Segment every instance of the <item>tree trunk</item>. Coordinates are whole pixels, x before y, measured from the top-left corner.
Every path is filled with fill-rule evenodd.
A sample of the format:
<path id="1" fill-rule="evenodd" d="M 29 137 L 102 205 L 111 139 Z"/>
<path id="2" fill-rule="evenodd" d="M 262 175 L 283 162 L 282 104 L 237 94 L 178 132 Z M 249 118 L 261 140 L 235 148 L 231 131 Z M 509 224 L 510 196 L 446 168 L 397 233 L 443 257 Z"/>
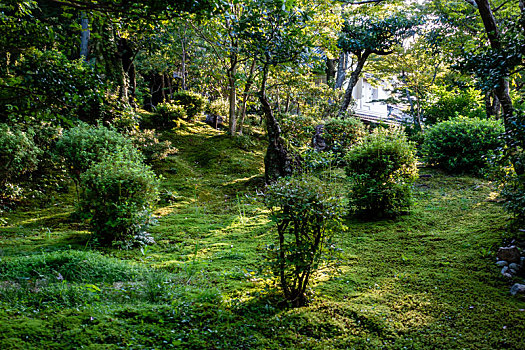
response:
<path id="1" fill-rule="evenodd" d="M 346 53 L 342 51 L 340 55 L 338 64 L 336 80 L 334 88 L 337 89 L 341 89 L 343 85 L 344 81 L 346 77 L 347 61 L 347 55 Z"/>
<path id="2" fill-rule="evenodd" d="M 508 72 L 506 71 L 497 77 L 497 82 L 494 91 L 501 105 L 503 119 L 507 135 L 513 135 L 513 129 L 511 124 L 514 113 L 514 109 L 510 95 L 510 90 L 508 78 Z M 475 0 L 484 25 L 485 31 L 488 37 L 492 49 L 499 52 L 502 48 L 499 29 L 488 0 Z M 525 171 L 524 167 L 517 162 L 513 162 L 516 173 L 519 175 L 523 174 Z M 510 138 L 506 137 L 507 144 L 511 150 L 515 149 Z"/>
<path id="3" fill-rule="evenodd" d="M 299 160 L 292 157 L 286 148 L 282 139 L 280 126 L 274 115 L 270 104 L 266 95 L 266 84 L 268 76 L 268 72 L 269 68 L 267 64 L 263 68 L 263 75 L 261 84 L 261 88 L 259 92 L 259 98 L 265 118 L 266 122 L 269 143 L 264 161 L 265 165 L 265 179 L 267 184 L 275 181 L 280 177 L 293 175 L 294 169 L 298 167 Z"/>
<path id="4" fill-rule="evenodd" d="M 349 82 L 347 87 L 338 116 L 340 118 L 344 117 L 352 99 L 352 95 L 353 89 L 357 83 L 365 63 L 368 57 L 370 56 L 371 52 L 367 50 L 365 50 L 362 55 L 358 58 L 358 62 L 356 67 L 351 74 Z"/>
<path id="5" fill-rule="evenodd" d="M 81 14 L 81 25 L 82 29 L 81 34 L 80 57 L 86 62 L 88 61 L 88 46 L 90 33 L 89 29 L 89 25 L 88 18 L 84 10 Z"/>
<path id="6" fill-rule="evenodd" d="M 123 69 L 128 82 L 126 85 L 129 89 L 126 93 L 129 103 L 133 106 L 135 106 L 136 88 L 136 79 L 135 66 L 133 61 L 134 59 L 134 55 L 133 51 L 126 38 L 120 38 L 118 46 L 119 56 L 121 57 Z"/>
<path id="7" fill-rule="evenodd" d="M 253 84 L 254 74 L 256 62 L 254 58 L 250 67 L 250 71 L 244 88 L 242 101 L 241 106 L 239 112 L 240 116 L 239 117 L 239 129 L 238 133 L 242 135 L 243 131 L 243 125 L 245 120 L 247 103 L 249 98 L 249 94 L 251 87 Z"/>
<path id="8" fill-rule="evenodd" d="M 326 71 L 325 69 L 326 75 L 326 80 L 328 85 L 330 86 L 334 80 L 336 75 L 336 69 L 335 65 L 336 59 L 331 59 L 327 58 L 326 61 Z"/>
<path id="9" fill-rule="evenodd" d="M 235 78 L 237 67 L 237 57 L 233 53 L 230 57 L 230 67 L 227 72 L 229 88 L 229 94 L 228 98 L 229 102 L 229 116 L 228 120 L 229 130 L 230 135 L 235 136 L 237 125 L 236 127 L 237 122 L 236 115 L 236 103 L 237 99 L 236 90 L 236 76 Z"/>

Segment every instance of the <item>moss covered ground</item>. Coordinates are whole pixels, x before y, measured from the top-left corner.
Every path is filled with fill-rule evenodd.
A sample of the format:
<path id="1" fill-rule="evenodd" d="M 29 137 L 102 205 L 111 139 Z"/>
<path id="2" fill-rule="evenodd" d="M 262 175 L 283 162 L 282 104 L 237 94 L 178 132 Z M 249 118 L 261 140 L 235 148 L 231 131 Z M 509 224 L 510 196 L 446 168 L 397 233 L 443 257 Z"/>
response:
<path id="1" fill-rule="evenodd" d="M 336 243 L 342 250 L 335 270 L 323 271 L 316 277 L 312 302 L 306 307 L 296 309 L 280 306 L 279 294 L 262 270 L 264 246 L 276 239 L 268 213 L 256 198 L 263 181 L 264 136 L 255 129 L 249 130 L 249 135 L 235 140 L 200 123 L 182 126 L 164 135 L 180 152 L 155 165 L 155 170 L 163 176 L 162 199 L 155 213 L 160 223 L 151 230 L 158 244 L 141 249 L 125 250 L 91 247 L 87 225 L 72 220 L 74 189 L 68 194 L 57 194 L 43 207 L 24 205 L 3 215 L 0 230 L 0 349 L 203 349 L 516 349 L 525 349 L 525 298 L 509 296 L 509 288 L 514 281 L 502 278 L 494 263 L 496 249 L 506 238 L 507 218 L 498 200 L 496 186 L 490 181 L 468 177 L 453 177 L 428 169 L 420 169 L 420 173 L 431 176 L 419 179 L 415 187 L 415 202 L 412 212 L 398 219 L 367 222 L 346 218 L 348 230 L 337 235 Z M 333 169 L 329 176 L 345 191 L 344 171 Z"/>

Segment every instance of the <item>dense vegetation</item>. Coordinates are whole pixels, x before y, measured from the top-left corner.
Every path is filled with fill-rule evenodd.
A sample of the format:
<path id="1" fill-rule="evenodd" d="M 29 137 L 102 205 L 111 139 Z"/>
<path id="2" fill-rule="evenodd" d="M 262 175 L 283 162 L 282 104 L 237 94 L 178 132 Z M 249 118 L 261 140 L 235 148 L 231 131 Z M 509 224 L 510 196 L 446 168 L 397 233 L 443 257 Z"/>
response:
<path id="1" fill-rule="evenodd" d="M 510 285 L 523 282 L 524 268 L 519 256 L 501 271 L 493 263 L 500 246 L 517 246 L 518 256 L 525 248 L 525 118 L 524 87 L 525 7 L 512 2 L 479 0 L 462 2 L 382 0 L 359 1 L 307 0 L 158 1 L 8 0 L 0 4 L 0 342 L 0 349 L 129 348 L 371 348 L 524 348 L 525 298 L 508 294 Z M 386 118 L 364 117 L 353 102 L 377 85 L 389 90 L 385 100 L 371 93 L 372 103 L 388 104 Z"/>

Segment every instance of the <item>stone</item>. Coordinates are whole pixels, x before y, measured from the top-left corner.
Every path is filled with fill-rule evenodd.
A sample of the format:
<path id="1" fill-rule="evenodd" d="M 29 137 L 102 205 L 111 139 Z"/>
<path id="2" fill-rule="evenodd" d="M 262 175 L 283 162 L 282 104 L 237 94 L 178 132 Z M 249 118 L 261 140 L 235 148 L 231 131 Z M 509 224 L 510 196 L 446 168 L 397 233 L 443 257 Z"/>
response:
<path id="1" fill-rule="evenodd" d="M 501 271 L 501 272 L 504 276 L 508 271 L 509 270 L 508 266 L 504 266 Z"/>
<path id="2" fill-rule="evenodd" d="M 520 254 L 518 248 L 515 246 L 512 246 L 508 247 L 501 247 L 498 249 L 497 256 L 498 260 L 502 260 L 506 261 L 510 263 L 520 263 Z"/>
<path id="3" fill-rule="evenodd" d="M 514 276 L 512 274 L 508 273 L 504 273 L 503 276 L 507 278 L 511 278 Z"/>
<path id="4" fill-rule="evenodd" d="M 211 114 L 207 114 L 205 123 L 216 129 L 221 129 L 219 128 L 223 127 L 224 119 L 222 116 L 219 116 Z"/>
<path id="5" fill-rule="evenodd" d="M 497 261 L 496 264 L 498 266 L 503 267 L 508 265 L 508 262 L 503 260 L 499 260 L 501 261 Z"/>
<path id="6" fill-rule="evenodd" d="M 515 263 L 512 263 L 508 265 L 509 267 L 509 269 L 517 271 L 521 268 L 520 267 L 519 265 Z"/>
<path id="7" fill-rule="evenodd" d="M 521 294 L 525 293 L 525 285 L 523 284 L 519 284 L 517 283 L 513 285 L 510 290 L 511 295 L 513 295 L 513 296 L 519 293 Z"/>
<path id="8" fill-rule="evenodd" d="M 323 136 L 324 129 L 324 125 L 320 124 L 322 125 L 317 125 L 315 128 L 315 134 L 312 140 L 312 144 L 315 150 L 320 151 L 325 151 L 327 147 L 326 142 Z"/>

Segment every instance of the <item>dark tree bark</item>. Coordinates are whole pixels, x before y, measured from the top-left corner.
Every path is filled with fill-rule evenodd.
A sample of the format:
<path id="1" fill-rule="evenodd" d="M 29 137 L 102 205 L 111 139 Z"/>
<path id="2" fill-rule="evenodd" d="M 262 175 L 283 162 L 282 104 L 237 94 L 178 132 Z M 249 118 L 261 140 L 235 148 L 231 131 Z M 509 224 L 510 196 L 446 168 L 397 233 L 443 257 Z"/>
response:
<path id="1" fill-rule="evenodd" d="M 348 55 L 343 51 L 342 51 L 339 58 L 338 63 L 337 73 L 336 80 L 334 88 L 337 89 L 341 89 L 346 78 L 346 71 L 348 67 Z"/>
<path id="2" fill-rule="evenodd" d="M 326 61 L 326 71 L 325 69 L 326 75 L 326 80 L 328 85 L 335 80 L 336 72 L 336 59 L 331 59 L 327 58 Z"/>
<path id="3" fill-rule="evenodd" d="M 81 34 L 80 57 L 86 62 L 88 61 L 88 48 L 90 32 L 89 29 L 89 23 L 88 18 L 84 10 L 81 14 L 81 25 L 82 29 Z"/>
<path id="4" fill-rule="evenodd" d="M 352 99 L 352 95 L 353 89 L 357 83 L 360 75 L 364 66 L 366 61 L 372 52 L 370 50 L 366 50 L 358 56 L 358 60 L 357 65 L 353 72 L 351 74 L 349 82 L 347 87 L 345 93 L 338 116 L 340 118 L 344 117 Z"/>
<path id="5" fill-rule="evenodd" d="M 511 98 L 508 77 L 508 72 L 506 72 L 495 78 L 497 78 L 496 86 L 494 88 L 494 92 L 501 105 L 503 121 L 504 121 L 505 129 L 508 135 L 512 135 L 513 133 L 511 122 L 514 114 L 514 109 Z M 484 25 L 485 31 L 489 40 L 490 45 L 493 50 L 498 51 L 502 50 L 502 46 L 499 29 L 496 20 L 492 11 L 488 0 L 475 0 L 480 15 Z M 517 174 L 520 175 L 525 172 L 523 166 L 514 162 L 514 167 Z M 512 144 L 512 140 L 507 136 L 507 144 L 511 150 L 516 148 Z M 520 5 L 524 5 L 521 2 Z"/>
<path id="6" fill-rule="evenodd" d="M 259 92 L 259 98 L 265 118 L 266 122 L 269 143 L 264 161 L 265 165 L 265 179 L 267 184 L 275 181 L 280 177 L 293 175 L 294 169 L 298 169 L 300 161 L 291 155 L 285 146 L 281 134 L 280 125 L 275 117 L 271 106 L 266 95 L 266 84 L 268 76 L 268 72 L 269 68 L 267 64 L 263 67 L 263 74 L 260 91 Z"/>
<path id="7" fill-rule="evenodd" d="M 500 105 L 499 100 L 492 90 L 490 92 L 485 93 L 485 110 L 488 117 L 499 117 L 500 115 L 501 106 Z"/>

